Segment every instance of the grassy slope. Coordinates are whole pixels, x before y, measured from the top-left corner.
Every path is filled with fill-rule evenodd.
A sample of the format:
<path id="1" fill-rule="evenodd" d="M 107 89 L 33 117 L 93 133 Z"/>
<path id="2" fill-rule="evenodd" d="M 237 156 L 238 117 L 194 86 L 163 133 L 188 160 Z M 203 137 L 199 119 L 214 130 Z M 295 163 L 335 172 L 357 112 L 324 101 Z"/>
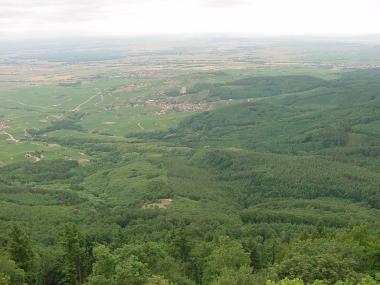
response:
<path id="1" fill-rule="evenodd" d="M 66 171 L 70 176 L 41 182 L 33 173 L 22 186 L 23 177 L 15 179 L 7 168 L 0 169 L 3 179 L 1 225 L 4 230 L 11 221 L 21 221 L 28 224 L 35 237 L 42 241 L 46 228 L 58 223 L 70 221 L 78 223 L 84 228 L 95 222 L 111 221 L 106 228 L 109 232 L 118 228 L 113 219 L 128 208 L 138 210 L 145 202 L 171 197 L 175 201 L 163 215 L 191 217 L 214 214 L 205 220 L 218 219 L 230 210 L 231 228 L 233 224 L 270 224 L 279 229 L 284 225 L 290 225 L 299 231 L 305 227 L 323 222 L 327 227 L 348 227 L 365 222 L 372 225 L 379 222 L 379 198 L 376 192 L 380 184 L 379 167 L 376 156 L 380 155 L 377 127 L 379 96 L 378 70 L 343 74 L 340 78 L 327 76 L 324 80 L 312 79 L 312 87 L 294 89 L 293 84 L 286 84 L 265 98 L 252 102 L 241 101 L 242 97 L 234 98 L 232 103 L 220 101 L 215 110 L 193 116 L 189 113 L 172 112 L 160 118 L 149 108 L 137 108 L 100 113 L 94 105 L 99 99 L 83 107 L 84 118 L 74 123 L 83 128 L 79 130 L 62 129 L 46 133 L 38 139 L 44 142 L 40 145 L 28 143 L 13 146 L 2 141 L 11 154 L 23 163 L 22 154 L 25 150 L 44 150 L 48 159 L 39 163 L 54 159 L 78 159 L 83 157 L 92 161 L 90 165 L 74 166 Z M 22 120 L 42 128 L 50 123 L 40 123 L 41 118 L 58 113 L 63 114 L 93 94 L 94 85 L 78 90 L 61 88 L 50 94 L 48 90 L 31 92 L 26 98 L 22 92 L 6 95 L 13 98 L 22 97 L 29 104 L 53 105 L 65 97 L 75 99 L 54 111 L 44 108 L 20 106 L 7 110 L 16 134 L 23 133 Z M 256 80 L 238 81 L 239 75 L 233 72 L 214 80 L 232 82 L 248 92 L 255 86 Z M 125 139 L 121 135 L 142 132 L 143 137 Z M 138 92 L 124 95 L 127 99 L 151 94 Z M 272 81 L 264 77 L 256 94 Z M 60 143 L 59 151 L 50 149 L 45 143 Z M 39 102 L 34 99 L 40 96 L 40 92 L 51 99 Z M 42 214 L 50 217 L 43 226 L 39 218 Z M 149 132 L 157 129 L 165 131 L 156 135 Z M 30 211 L 36 212 L 37 218 L 31 218 Z M 283 74 L 273 79 L 282 82 Z M 103 125 L 106 121 L 115 122 L 115 125 Z M 144 132 L 136 124 L 140 122 L 145 128 Z M 243 74 L 244 78 L 252 78 L 252 74 Z M 348 212 L 352 213 L 350 219 L 344 215 Z M 114 81 L 110 86 L 121 86 Z M 106 87 L 97 82 L 99 88 Z M 197 78 L 191 78 L 190 84 Z M 185 118 L 178 126 L 177 122 Z M 216 100 L 212 93 L 211 100 Z"/>

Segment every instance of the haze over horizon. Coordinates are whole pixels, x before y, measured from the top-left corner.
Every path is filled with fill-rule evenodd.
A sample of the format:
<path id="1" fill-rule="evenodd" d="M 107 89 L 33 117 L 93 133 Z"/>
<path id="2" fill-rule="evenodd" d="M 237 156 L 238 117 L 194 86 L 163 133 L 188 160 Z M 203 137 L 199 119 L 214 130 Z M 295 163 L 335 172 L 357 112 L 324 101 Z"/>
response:
<path id="1" fill-rule="evenodd" d="M 380 9 L 380 1 L 373 0 L 353 1 L 337 0 L 333 1 L 323 0 L 316 1 L 290 0 L 286 1 L 274 0 L 196 0 L 192 1 L 178 0 L 116 0 L 111 3 L 104 0 L 0 0 L 0 37 L 8 39 L 18 39 L 81 36 L 125 36 L 189 34 L 193 35 L 218 34 L 277 35 L 363 35 L 380 33 L 380 18 L 377 14 Z"/>

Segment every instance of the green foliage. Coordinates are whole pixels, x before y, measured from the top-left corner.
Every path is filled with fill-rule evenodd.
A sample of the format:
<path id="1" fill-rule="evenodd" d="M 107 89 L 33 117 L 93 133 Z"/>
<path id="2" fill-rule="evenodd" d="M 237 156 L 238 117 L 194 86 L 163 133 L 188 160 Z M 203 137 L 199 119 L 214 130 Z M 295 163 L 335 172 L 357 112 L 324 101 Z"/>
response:
<path id="1" fill-rule="evenodd" d="M 239 270 L 244 267 L 249 267 L 250 262 L 249 255 L 243 248 L 240 242 L 233 240 L 228 237 L 221 237 L 216 243 L 215 247 L 207 259 L 205 266 L 204 272 L 204 276 L 203 276 L 205 284 L 210 284 L 212 280 L 213 280 L 224 274 L 226 270 L 230 270 L 234 271 Z"/>
<path id="2" fill-rule="evenodd" d="M 33 136 L 37 136 L 42 135 L 49 132 L 60 130 L 82 130 L 81 126 L 77 124 L 83 116 L 84 115 L 78 112 L 71 112 L 62 118 L 52 121 L 51 126 L 41 129 L 32 129 L 26 130 Z"/>
<path id="3" fill-rule="evenodd" d="M 210 91 L 210 97 L 217 97 L 220 99 L 239 99 L 259 97 L 267 97 L 285 93 L 299 92 L 313 89 L 318 87 L 327 86 L 328 83 L 318 78 L 309 76 L 278 76 L 258 77 L 246 78 L 227 83 L 217 84 L 212 85 L 209 87 Z"/>
<path id="4" fill-rule="evenodd" d="M 93 249 L 93 253 L 95 261 L 92 271 L 87 283 L 92 285 L 109 284 L 113 284 L 114 280 L 116 262 L 115 258 L 107 247 L 99 245 L 101 246 L 97 246 Z"/>
<path id="5" fill-rule="evenodd" d="M 13 225 L 11 230 L 9 234 L 8 243 L 8 250 L 10 257 L 17 265 L 21 269 L 26 273 L 26 278 L 28 282 L 32 282 L 34 278 L 33 279 L 34 261 L 34 253 L 32 247 L 31 241 L 29 237 L 24 230 L 22 230 L 18 225 Z M 14 272 L 17 279 L 23 274 Z M 10 264 L 7 265 L 10 266 Z"/>
<path id="6" fill-rule="evenodd" d="M 74 175 L 73 171 L 78 165 L 78 161 L 58 160 L 47 160 L 36 163 L 25 162 L 12 164 L 4 167 L 0 169 L 0 173 L 1 173 L 5 183 L 14 183 L 15 180 L 20 183 L 43 182 L 57 180 L 62 180 L 70 178 Z"/>
<path id="7" fill-rule="evenodd" d="M 145 285 L 172 285 L 174 284 L 170 282 L 164 278 L 160 276 L 152 276 Z"/>
<path id="8" fill-rule="evenodd" d="M 88 278 L 88 282 L 85 284 L 94 285 L 102 284 L 119 285 L 127 284 L 142 285 L 148 281 L 149 272 L 145 264 L 139 261 L 137 257 L 133 255 L 126 257 L 122 255 L 113 255 L 108 248 L 104 246 L 98 246 L 94 248 L 94 254 L 95 262 L 93 266 L 93 270 L 91 274 Z"/>
<path id="9" fill-rule="evenodd" d="M 85 259 L 87 258 L 85 250 L 81 243 L 78 230 L 74 225 L 65 225 L 64 231 L 62 239 L 63 262 L 63 266 L 62 270 L 65 276 L 65 284 L 70 285 L 75 285 L 84 283 L 85 265 Z"/>
<path id="10" fill-rule="evenodd" d="M 12 91 L 1 91 L 2 107 L 1 120 L 12 126 L 6 129 L 22 141 L 16 144 L 0 139 L 0 232 L 5 234 L 14 222 L 25 225 L 30 238 L 19 227 L 12 228 L 10 236 L 0 235 L 0 284 L 13 285 L 80 285 L 135 285 L 173 284 L 190 285 L 235 285 L 265 284 L 266 280 L 272 285 L 309 284 L 370 285 L 379 283 L 376 273 L 380 271 L 380 196 L 378 192 L 380 181 L 380 121 L 379 70 L 335 71 L 317 68 L 265 68 L 203 72 L 187 70 L 173 79 L 169 77 L 152 79 L 139 77 L 115 79 L 114 71 L 86 79 L 81 85 L 26 88 Z M 186 112 L 168 110 L 162 113 L 158 103 L 175 104 L 187 103 L 197 108 L 208 102 L 208 111 Z M 137 82 L 150 88 L 115 94 L 115 90 Z M 180 89 L 170 86 L 187 86 L 188 95 L 179 96 Z M 40 157 L 41 161 L 33 162 L 25 157 L 26 153 Z M 102 94 L 94 95 L 95 87 Z"/>
<path id="11" fill-rule="evenodd" d="M 219 277 L 210 284 L 215 285 L 252 285 L 256 284 L 253 278 L 251 268 L 250 268 L 246 266 L 241 266 L 238 271 L 236 271 L 229 269 L 224 269 L 221 273 Z"/>
<path id="12" fill-rule="evenodd" d="M 304 285 L 304 282 L 300 279 L 293 279 L 291 280 L 287 278 L 286 278 L 282 280 L 278 283 L 276 283 L 272 281 L 269 281 L 265 284 L 268 285 Z"/>
<path id="13" fill-rule="evenodd" d="M 287 277 L 294 278 L 298 277 L 306 282 L 310 283 L 314 280 L 322 280 L 329 284 L 331 284 L 346 278 L 356 270 L 359 265 L 358 261 L 355 257 L 351 244 L 347 246 L 336 241 L 325 239 L 316 239 L 314 240 L 306 240 L 301 242 L 297 242 L 290 246 L 282 261 L 278 265 L 276 271 L 281 278 Z"/>
<path id="14" fill-rule="evenodd" d="M 304 281 L 300 279 L 290 279 L 286 278 L 277 283 L 272 281 L 267 281 L 266 285 L 305 285 L 303 284 L 312 285 L 324 285 L 331 284 L 333 283 L 324 283 L 323 281 L 317 280 L 311 283 L 304 283 Z M 337 285 L 373 285 L 380 284 L 380 282 L 376 280 L 370 276 L 367 275 L 357 282 L 345 281 L 338 281 L 333 284 Z"/>
<path id="15" fill-rule="evenodd" d="M 148 281 L 149 272 L 145 264 L 139 261 L 136 257 L 132 255 L 125 261 L 121 262 L 116 265 L 115 274 L 115 284 L 118 285 L 128 284 L 139 285 L 143 285 Z"/>
<path id="16" fill-rule="evenodd" d="M 10 285 L 10 278 L 9 276 L 2 273 L 0 275 L 0 285 Z"/>
<path id="17" fill-rule="evenodd" d="M 18 267 L 18 266 L 15 261 L 14 261 L 5 253 L 1 253 L 0 256 L 0 284 L 9 285 L 24 285 L 26 280 L 26 274 L 24 270 Z"/>

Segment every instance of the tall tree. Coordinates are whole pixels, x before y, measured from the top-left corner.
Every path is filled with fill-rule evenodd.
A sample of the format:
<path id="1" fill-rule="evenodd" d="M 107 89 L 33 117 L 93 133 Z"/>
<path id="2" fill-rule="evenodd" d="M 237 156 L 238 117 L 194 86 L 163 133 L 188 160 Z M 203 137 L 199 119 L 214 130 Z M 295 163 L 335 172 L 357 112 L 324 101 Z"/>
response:
<path id="1" fill-rule="evenodd" d="M 117 285 L 124 285 L 128 284 L 135 285 L 143 285 L 148 281 L 149 273 L 148 269 L 145 264 L 139 261 L 138 258 L 132 255 L 128 259 L 127 261 L 123 261 L 119 262 L 116 266 L 115 283 Z"/>
<path id="2" fill-rule="evenodd" d="M 251 262 L 250 259 L 249 254 L 243 249 L 242 244 L 238 241 L 233 240 L 228 237 L 221 237 L 218 241 L 216 246 L 208 258 L 205 266 L 203 280 L 205 284 L 210 284 L 212 280 L 216 279 L 224 272 L 230 270 L 238 270 L 243 267 L 249 267 Z"/>
<path id="3" fill-rule="evenodd" d="M 75 285 L 84 283 L 83 268 L 83 257 L 84 253 L 82 248 L 80 244 L 80 240 L 78 231 L 75 226 L 71 225 L 65 225 L 63 238 L 62 242 L 63 256 L 63 271 L 65 275 L 65 283 L 68 285 Z"/>
<path id="4" fill-rule="evenodd" d="M 190 245 L 190 241 L 188 235 L 185 230 L 184 226 L 181 226 L 178 230 L 173 233 L 172 240 L 172 248 L 173 254 L 176 258 L 180 258 L 182 261 L 186 262 L 188 259 L 191 248 Z"/>
<path id="5" fill-rule="evenodd" d="M 103 245 L 100 245 L 95 247 L 93 251 L 94 255 L 95 261 L 91 275 L 89 277 L 87 284 L 92 285 L 115 284 L 114 281 L 115 277 L 116 257 L 110 252 L 109 248 Z"/>
<path id="6" fill-rule="evenodd" d="M 11 258 L 17 265 L 21 269 L 27 274 L 27 280 L 32 283 L 34 273 L 33 270 L 33 265 L 34 255 L 30 238 L 29 237 L 26 232 L 17 225 L 13 225 L 9 234 L 8 241 L 8 250 Z"/>

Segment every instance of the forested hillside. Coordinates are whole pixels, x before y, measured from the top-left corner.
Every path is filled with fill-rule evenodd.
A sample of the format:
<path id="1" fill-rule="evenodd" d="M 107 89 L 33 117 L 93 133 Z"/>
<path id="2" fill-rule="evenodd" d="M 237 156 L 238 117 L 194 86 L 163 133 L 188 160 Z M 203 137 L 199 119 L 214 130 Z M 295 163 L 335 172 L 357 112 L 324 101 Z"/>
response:
<path id="1" fill-rule="evenodd" d="M 116 70 L 117 64 L 102 66 L 107 72 L 89 76 L 78 66 L 65 63 L 63 68 L 83 75 L 81 84 L 74 80 L 38 86 L 6 87 L 0 95 L 4 103 L 0 108 L 0 266 L 0 285 L 170 285 L 333 285 L 380 285 L 380 70 L 375 68 L 342 70 L 321 68 L 268 67 L 252 68 L 241 66 L 229 69 L 223 66 L 214 72 L 200 66 L 204 61 L 188 60 L 189 70 L 178 65 L 183 55 L 173 59 L 163 52 L 147 54 L 145 50 L 137 56 L 130 54 L 128 60 L 143 60 L 167 69 L 158 72 L 156 66 L 147 66 L 152 70 L 134 71 Z"/>

